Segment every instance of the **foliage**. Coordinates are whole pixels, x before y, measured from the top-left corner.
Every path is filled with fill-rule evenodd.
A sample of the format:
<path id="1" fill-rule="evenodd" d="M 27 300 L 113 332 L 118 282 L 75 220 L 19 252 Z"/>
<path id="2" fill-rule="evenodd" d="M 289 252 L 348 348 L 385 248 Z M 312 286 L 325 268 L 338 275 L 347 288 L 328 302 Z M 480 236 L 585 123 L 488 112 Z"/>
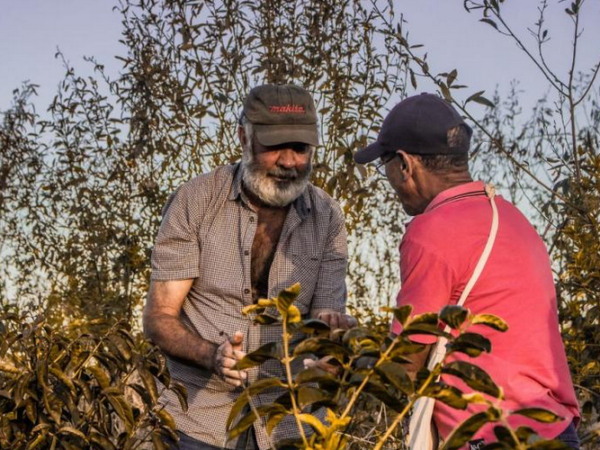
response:
<path id="1" fill-rule="evenodd" d="M 289 414 L 295 417 L 300 438 L 276 444 L 280 448 L 297 448 L 321 450 L 343 449 L 350 445 L 352 437 L 348 432 L 362 418 L 359 407 L 367 398 L 382 404 L 395 413 L 386 430 L 368 445 L 375 450 L 382 449 L 420 397 L 430 397 L 457 409 L 466 409 L 469 404 L 482 404 L 483 410 L 465 421 L 449 437 L 441 449 L 456 450 L 463 447 L 483 425 L 497 422 L 495 430 L 498 441 L 503 449 L 569 449 L 566 445 L 551 441 L 543 441 L 529 428 L 510 429 L 506 415 L 499 406 L 503 396 L 502 390 L 484 370 L 469 362 L 447 360 L 452 354 L 461 353 L 474 357 L 491 350 L 491 342 L 482 335 L 468 331 L 470 324 L 483 325 L 503 333 L 508 327 L 500 318 L 490 315 L 471 315 L 467 309 L 455 306 L 445 307 L 439 314 L 429 313 L 411 317 L 411 306 L 389 309 L 404 328 L 395 338 L 374 334 L 368 329 L 360 327 L 332 332 L 326 323 L 315 319 L 303 319 L 294 303 L 301 289 L 297 284 L 281 292 L 278 297 L 262 300 L 243 309 L 245 314 L 253 314 L 255 323 L 262 325 L 278 322 L 282 324 L 282 342 L 267 343 L 238 362 L 236 367 L 241 370 L 257 366 L 269 360 L 276 360 L 285 368 L 286 378 L 263 378 L 249 385 L 234 404 L 228 420 L 229 437 L 234 439 L 262 417 L 269 433 Z M 446 358 L 432 369 L 422 368 L 413 381 L 405 367 L 411 356 L 423 350 L 425 346 L 409 340 L 414 334 L 448 338 Z M 317 366 L 309 366 L 296 373 L 292 373 L 292 361 L 311 357 L 330 358 L 329 363 L 337 370 L 327 371 Z M 536 408 L 529 408 L 510 412 L 542 422 L 550 423 L 561 419 L 549 411 Z M 255 408 L 251 399 L 266 389 L 281 388 L 282 394 L 275 402 Z M 464 392 L 443 382 L 441 374 L 458 377 L 474 391 Z M 294 349 L 290 348 L 291 336 L 297 332 L 309 334 Z M 318 407 L 326 408 L 325 420 L 319 420 Z M 455 332 L 448 333 L 440 327 L 445 325 Z M 312 428 L 312 433 L 305 432 L 305 424 Z"/>
<path id="2" fill-rule="evenodd" d="M 117 79 L 108 78 L 101 63 L 89 58 L 95 75 L 82 78 L 61 56 L 67 72 L 46 114 L 39 114 L 33 106 L 37 86 L 28 84 L 15 91 L 13 106 L 1 114 L 0 135 L 0 304 L 27 303 L 45 315 L 42 321 L 54 329 L 105 317 L 108 324 L 122 318 L 136 327 L 149 277 L 149 254 L 167 195 L 188 178 L 239 158 L 240 150 L 235 135 L 241 100 L 252 86 L 265 82 L 292 82 L 305 85 L 316 97 L 323 145 L 317 151 L 313 181 L 340 201 L 347 215 L 351 254 L 349 286 L 356 313 L 367 315 L 369 332 L 384 342 L 385 317 L 368 314 L 391 299 L 397 277 L 397 242 L 403 230 L 403 214 L 375 171 L 355 165 L 351 155 L 377 133 L 383 112 L 410 89 L 419 89 L 428 80 L 471 121 L 475 128 L 474 173 L 497 184 L 528 213 L 548 245 L 553 259 L 563 336 L 586 421 L 584 439 L 592 449 L 600 437 L 597 425 L 600 408 L 600 271 L 599 225 L 600 215 L 600 92 L 596 85 L 600 64 L 579 72 L 577 46 L 581 44 L 580 15 L 590 13 L 590 1 L 555 2 L 572 21 L 573 49 L 565 77 L 546 62 L 554 31 L 543 20 L 551 2 L 540 0 L 540 18 L 530 30 L 534 45 L 530 46 L 506 20 L 504 0 L 465 0 L 464 7 L 492 31 L 512 39 L 552 88 L 524 119 L 518 84 L 504 97 L 465 87 L 455 67 L 435 71 L 434 56 L 409 40 L 404 21 L 394 12 L 394 2 L 375 1 L 209 0 L 121 0 L 117 9 L 123 20 L 123 67 Z M 382 416 L 383 433 L 393 418 L 375 397 L 359 396 L 365 424 Z M 108 330 L 107 324 L 94 326 L 88 339 L 100 339 Z M 353 429 L 370 436 L 370 425 L 355 424 Z M 487 108 L 482 116 L 475 113 L 480 106 Z"/>
<path id="3" fill-rule="evenodd" d="M 100 320 L 86 323 L 72 322 L 66 331 L 58 331 L 49 326 L 42 316 L 32 319 L 27 316 L 6 310 L 0 314 L 0 447 L 7 450 L 56 449 L 140 449 L 143 443 L 152 442 L 157 450 L 164 448 L 162 441 L 167 435 L 176 438 L 174 419 L 157 402 L 159 394 L 156 379 L 177 393 L 182 402 L 182 407 L 186 405 L 185 388 L 171 381 L 163 359 L 158 350 L 131 333 L 130 325 L 117 323 L 104 332 L 99 332 Z"/>
<path id="4" fill-rule="evenodd" d="M 127 1 L 117 8 L 123 19 L 123 67 L 118 79 L 109 79 L 102 65 L 90 57 L 96 75 L 82 78 L 63 58 L 67 73 L 47 114 L 41 117 L 31 105 L 36 86 L 28 85 L 15 92 L 14 106 L 5 112 L 0 128 L 0 245 L 4 262 L 0 270 L 4 297 L 36 304 L 58 323 L 65 317 L 82 318 L 111 317 L 138 320 L 149 277 L 149 255 L 160 221 L 160 210 L 175 187 L 193 176 L 239 159 L 241 150 L 236 135 L 241 102 L 252 86 L 266 82 L 287 82 L 301 84 L 314 94 L 320 121 L 321 143 L 314 160 L 313 182 L 341 201 L 353 239 L 353 294 L 358 298 L 387 298 L 397 266 L 386 244 L 371 237 L 398 234 L 400 206 L 390 201 L 382 215 L 376 206 L 391 195 L 365 168 L 354 163 L 351 155 L 377 131 L 386 102 L 405 93 L 404 63 L 396 58 L 388 35 L 394 30 L 379 19 L 379 11 L 359 0 L 335 2 L 281 0 L 265 2 L 235 0 L 191 2 L 184 0 Z M 380 257 L 375 265 L 358 246 L 365 247 Z M 398 23 L 386 1 L 381 2 L 391 23 Z"/>

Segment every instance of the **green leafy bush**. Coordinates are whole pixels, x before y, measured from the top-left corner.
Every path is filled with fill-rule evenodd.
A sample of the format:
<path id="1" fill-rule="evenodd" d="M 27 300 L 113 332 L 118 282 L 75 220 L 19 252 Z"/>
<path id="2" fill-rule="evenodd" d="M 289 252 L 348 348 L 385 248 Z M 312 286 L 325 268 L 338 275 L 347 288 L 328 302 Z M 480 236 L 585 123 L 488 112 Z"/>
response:
<path id="1" fill-rule="evenodd" d="M 388 309 L 403 326 L 403 331 L 393 339 L 361 327 L 332 333 L 328 325 L 317 319 L 302 319 L 299 311 L 293 303 L 301 289 L 297 283 L 273 299 L 264 299 L 244 309 L 245 314 L 253 314 L 255 322 L 262 325 L 281 322 L 283 329 L 281 342 L 268 343 L 245 356 L 236 366 L 241 370 L 251 368 L 270 360 L 278 360 L 285 369 L 286 379 L 262 378 L 248 386 L 233 406 L 228 422 L 229 438 L 236 438 L 259 419 L 265 420 L 269 435 L 287 415 L 293 415 L 297 424 L 299 438 L 277 443 L 280 448 L 329 450 L 349 448 L 354 438 L 348 431 L 364 418 L 361 406 L 366 401 L 380 403 L 390 410 L 393 416 L 382 433 L 361 446 L 379 450 L 393 437 L 397 449 L 403 432 L 397 429 L 420 397 L 430 397 L 457 409 L 466 409 L 470 403 L 485 404 L 485 410 L 470 417 L 453 432 L 442 446 L 442 450 L 457 450 L 463 447 L 481 427 L 488 423 L 494 423 L 498 443 L 485 449 L 568 449 L 567 445 L 554 441 L 544 441 L 526 426 L 513 431 L 506 420 L 509 414 L 519 414 L 541 422 L 550 423 L 561 419 L 552 412 L 537 408 L 527 408 L 505 413 L 498 405 L 504 393 L 483 369 L 464 361 L 443 361 L 430 370 L 423 367 L 412 380 L 405 367 L 411 356 L 422 351 L 425 346 L 411 341 L 410 335 L 428 335 L 448 338 L 447 355 L 462 353 L 475 357 L 492 350 L 490 339 L 468 330 L 471 325 L 483 325 L 504 333 L 508 328 L 505 322 L 493 315 L 471 315 L 467 309 L 456 306 L 446 306 L 439 314 L 429 313 L 411 317 L 411 306 Z M 292 361 L 313 356 L 330 359 L 329 364 L 337 370 L 327 370 L 311 365 L 296 373 L 292 373 Z M 251 399 L 265 390 L 279 388 L 283 393 L 274 403 L 255 407 Z M 458 377 L 476 392 L 467 393 L 446 384 L 439 377 L 443 374 Z M 299 332 L 310 335 L 292 349 L 290 345 L 292 335 Z M 325 421 L 320 420 L 315 411 L 318 406 L 326 409 Z M 439 325 L 449 326 L 457 335 L 443 331 Z M 306 433 L 306 425 L 314 432 Z"/>
<path id="2" fill-rule="evenodd" d="M 133 334 L 127 324 L 120 322 L 107 329 L 99 320 L 83 324 L 75 322 L 65 329 L 58 330 L 49 326 L 41 315 L 32 321 L 28 316 L 4 310 L 0 315 L 0 448 L 8 450 L 57 449 L 138 449 L 146 442 L 152 442 L 156 449 L 164 448 L 162 441 L 165 436 L 175 437 L 173 417 L 157 403 L 159 392 L 156 380 L 175 391 L 186 407 L 186 395 L 184 387 L 172 383 L 163 359 L 158 350 Z M 79 328 L 88 329 L 83 332 Z"/>

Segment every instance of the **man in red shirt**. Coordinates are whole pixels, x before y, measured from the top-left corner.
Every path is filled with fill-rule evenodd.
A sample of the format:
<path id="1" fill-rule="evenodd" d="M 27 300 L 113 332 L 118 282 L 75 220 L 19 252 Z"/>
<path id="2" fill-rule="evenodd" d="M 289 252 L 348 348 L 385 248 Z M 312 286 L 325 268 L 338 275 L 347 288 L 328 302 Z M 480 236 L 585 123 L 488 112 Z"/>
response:
<path id="1" fill-rule="evenodd" d="M 355 154 L 355 161 L 363 164 L 379 159 L 378 168 L 395 190 L 407 214 L 416 217 L 410 222 L 400 245 L 401 288 L 397 300 L 398 306 L 413 304 L 413 314 L 438 311 L 447 304 L 456 304 L 472 274 L 489 236 L 492 219 L 492 211 L 482 182 L 472 180 L 468 166 L 468 153 L 472 131 L 450 104 L 435 95 L 421 94 L 406 99 L 394 107 L 384 121 L 377 141 Z M 580 446 L 574 426 L 579 422 L 579 410 L 558 326 L 556 297 L 549 257 L 545 245 L 533 227 L 515 206 L 500 197 L 495 197 L 499 218 L 499 228 L 491 254 L 483 271 L 464 305 L 474 314 L 486 313 L 498 315 L 508 323 L 510 329 L 502 334 L 481 326 L 472 330 L 490 338 L 493 352 L 483 354 L 472 362 L 487 371 L 504 392 L 503 409 L 510 411 L 526 407 L 540 407 L 553 411 L 565 420 L 550 424 L 540 424 L 522 416 L 511 416 L 509 422 L 514 428 L 525 424 L 547 439 L 559 438 L 577 450 Z M 472 405 L 464 412 L 436 401 L 434 420 L 442 439 L 468 417 L 484 408 L 484 405 Z M 474 448 L 494 441 L 493 426 L 489 423 L 477 433 L 469 447 Z M 456 377 L 444 376 L 443 381 L 467 392 L 471 390 Z M 425 364 L 429 349 L 416 356 L 412 369 L 416 371 Z M 472 360 L 464 354 L 453 353 L 448 360 Z M 400 333 L 401 325 L 394 322 L 391 332 Z M 430 344 L 435 340 L 421 337 L 420 342 Z"/>

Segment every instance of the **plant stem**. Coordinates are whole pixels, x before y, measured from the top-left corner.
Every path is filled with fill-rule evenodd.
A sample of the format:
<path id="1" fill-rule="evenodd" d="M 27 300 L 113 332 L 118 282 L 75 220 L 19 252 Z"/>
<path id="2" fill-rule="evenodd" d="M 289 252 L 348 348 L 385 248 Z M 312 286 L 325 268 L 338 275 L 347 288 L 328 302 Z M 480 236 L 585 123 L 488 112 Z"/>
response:
<path id="1" fill-rule="evenodd" d="M 421 387 L 416 393 L 412 394 L 411 399 L 404 409 L 398 415 L 394 420 L 390 426 L 379 440 L 373 449 L 374 450 L 380 450 L 384 444 L 389 438 L 391 434 L 402 420 L 418 399 L 421 398 L 425 390 L 431 383 L 439 374 L 438 372 L 439 364 L 436 370 L 431 371 L 428 377 L 425 381 Z"/>
<path id="2" fill-rule="evenodd" d="M 340 418 L 341 419 L 345 418 L 349 414 L 357 399 L 375 370 L 382 362 L 386 360 L 390 353 L 398 342 L 398 338 L 394 339 L 389 347 L 379 359 L 374 366 L 367 374 L 359 386 L 354 392 L 349 402 Z"/>
<path id="3" fill-rule="evenodd" d="M 287 329 L 287 317 L 283 317 L 282 323 L 283 327 L 284 362 L 286 371 L 288 388 L 289 392 L 294 416 L 305 448 L 309 446 L 306 436 L 304 432 L 303 424 L 299 417 L 300 411 L 296 402 L 292 373 L 289 354 L 289 335 Z"/>

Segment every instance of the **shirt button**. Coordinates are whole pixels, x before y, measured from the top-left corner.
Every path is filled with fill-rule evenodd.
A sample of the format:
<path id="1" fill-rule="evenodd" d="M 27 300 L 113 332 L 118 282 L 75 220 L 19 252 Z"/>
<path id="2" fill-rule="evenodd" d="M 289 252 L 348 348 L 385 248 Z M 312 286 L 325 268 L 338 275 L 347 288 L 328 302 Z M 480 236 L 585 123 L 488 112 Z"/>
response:
<path id="1" fill-rule="evenodd" d="M 248 288 L 244 289 L 244 293 L 247 294 L 251 293 L 250 292 L 250 289 L 246 289 Z"/>
<path id="2" fill-rule="evenodd" d="M 252 215 L 249 219 L 249 220 L 251 223 L 254 222 L 254 218 Z"/>
<path id="3" fill-rule="evenodd" d="M 247 256 L 251 253 L 247 250 L 245 250 L 244 253 L 245 256 Z"/>

